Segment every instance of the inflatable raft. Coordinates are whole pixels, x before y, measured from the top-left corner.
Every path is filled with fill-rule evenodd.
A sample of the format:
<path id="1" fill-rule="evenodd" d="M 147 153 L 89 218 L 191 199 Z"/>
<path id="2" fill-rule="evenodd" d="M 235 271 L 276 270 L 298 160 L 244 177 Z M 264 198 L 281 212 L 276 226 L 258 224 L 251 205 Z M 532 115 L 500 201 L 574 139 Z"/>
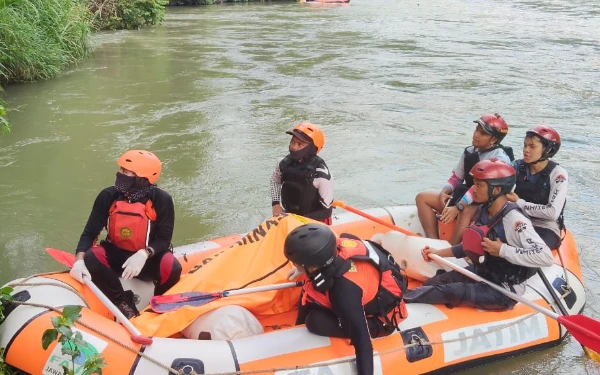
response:
<path id="1" fill-rule="evenodd" d="M 304 326 L 294 326 L 300 287 L 223 298 L 198 306 L 186 306 L 164 314 L 153 313 L 147 306 L 153 287 L 137 279 L 123 285 L 134 291 L 143 314 L 131 321 L 143 334 L 153 337 L 153 344 L 144 346 L 132 342 L 130 334 L 89 290 L 71 278 L 67 272 L 33 276 L 8 283 L 14 287 L 13 297 L 21 304 L 11 304 L 6 311 L 6 320 L 0 327 L 0 346 L 5 348 L 5 362 L 26 374 L 62 375 L 62 365 L 70 362 L 70 358 L 62 355 L 60 344 L 54 343 L 45 351 L 40 344 L 43 331 L 51 327 L 50 318 L 66 305 L 83 305 L 82 317 L 75 325 L 91 348 L 76 359 L 76 372 L 89 353 L 100 352 L 107 365 L 103 372 L 112 375 L 251 373 L 282 375 L 303 374 L 325 374 L 342 375 L 355 373 L 354 350 L 348 340 L 316 336 L 308 332 Z M 373 340 L 375 374 L 445 374 L 559 344 L 568 333 L 554 320 L 518 302 L 512 311 L 488 312 L 465 307 L 449 308 L 443 305 L 407 304 L 409 317 L 400 323 L 398 331 L 387 337 Z M 287 282 L 286 275 L 292 266 L 285 263 L 282 246 L 287 233 L 308 220 L 301 217 L 285 214 L 267 220 L 245 235 L 236 235 L 177 248 L 176 253 L 184 268 L 182 280 L 166 294 L 196 291 L 210 292 Z M 333 228 L 338 233 L 351 233 L 365 239 L 374 238 L 391 251 L 412 278 L 409 287 L 419 286 L 419 280 L 432 275 L 438 269 L 431 263 L 423 263 L 419 250 L 426 244 L 436 247 L 447 246 L 446 241 L 407 236 L 349 212 L 335 214 Z M 581 313 L 586 301 L 576 244 L 568 232 L 560 249 L 554 251 L 555 265 L 541 270 L 560 297 L 560 302 L 569 314 Z M 241 336 L 228 339 L 199 340 L 202 336 L 188 331 L 204 317 L 232 306 L 243 306 L 259 324 L 260 332 Z M 418 233 L 422 231 L 413 205 L 371 209 L 364 211 L 382 220 Z M 542 306 L 560 313 L 544 283 L 537 275 L 529 280 L 525 297 Z"/>
<path id="2" fill-rule="evenodd" d="M 347 4 L 351 1 L 349 0 L 301 0 L 300 3 L 311 4 Z"/>

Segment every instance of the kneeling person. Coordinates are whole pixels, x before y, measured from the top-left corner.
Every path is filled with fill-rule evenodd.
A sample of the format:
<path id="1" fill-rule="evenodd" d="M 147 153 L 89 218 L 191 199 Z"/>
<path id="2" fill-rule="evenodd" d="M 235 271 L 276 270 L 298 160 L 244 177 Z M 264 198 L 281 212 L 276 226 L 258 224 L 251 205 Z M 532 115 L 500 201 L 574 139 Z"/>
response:
<path id="1" fill-rule="evenodd" d="M 467 256 L 474 262 L 467 269 L 488 280 L 518 294 L 523 294 L 526 286 L 525 281 L 535 274 L 538 267 L 547 267 L 553 265 L 553 257 L 549 248 L 535 231 L 531 222 L 522 212 L 516 204 L 508 201 L 507 196 L 515 185 L 516 174 L 512 166 L 496 159 L 490 159 L 475 164 L 470 173 L 474 180 L 473 196 L 475 201 L 480 204 L 471 225 L 466 229 L 462 243 L 448 248 L 436 250 L 427 247 L 422 250 L 424 260 L 430 260 L 428 254 L 461 258 Z M 415 303 L 445 304 L 451 306 L 470 306 L 487 310 L 503 310 L 512 308 L 516 304 L 513 300 L 482 282 L 477 282 L 455 271 L 450 271 L 435 276 L 424 282 L 423 286 L 406 292 L 404 301 Z"/>
<path id="2" fill-rule="evenodd" d="M 355 347 L 358 375 L 373 375 L 373 350 L 370 338 L 386 336 L 395 331 L 401 319 L 406 318 L 406 311 L 402 298 L 406 283 L 398 266 L 388 252 L 375 243 L 361 240 L 355 237 L 342 237 L 339 241 L 330 228 L 322 224 L 315 223 L 302 225 L 290 232 L 285 241 L 284 252 L 287 259 L 305 272 L 309 280 L 305 285 L 303 290 L 297 324 L 305 323 L 308 330 L 318 335 L 351 339 L 351 344 Z"/>

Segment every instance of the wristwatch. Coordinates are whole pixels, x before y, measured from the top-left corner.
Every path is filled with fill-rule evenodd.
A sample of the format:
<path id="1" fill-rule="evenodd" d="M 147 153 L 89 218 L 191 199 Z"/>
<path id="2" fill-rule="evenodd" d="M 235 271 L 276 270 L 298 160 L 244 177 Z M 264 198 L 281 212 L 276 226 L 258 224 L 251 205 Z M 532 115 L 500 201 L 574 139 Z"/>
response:
<path id="1" fill-rule="evenodd" d="M 456 206 L 460 213 L 461 212 L 465 209 L 463 208 L 465 208 L 461 201 L 459 201 L 456 205 Z"/>

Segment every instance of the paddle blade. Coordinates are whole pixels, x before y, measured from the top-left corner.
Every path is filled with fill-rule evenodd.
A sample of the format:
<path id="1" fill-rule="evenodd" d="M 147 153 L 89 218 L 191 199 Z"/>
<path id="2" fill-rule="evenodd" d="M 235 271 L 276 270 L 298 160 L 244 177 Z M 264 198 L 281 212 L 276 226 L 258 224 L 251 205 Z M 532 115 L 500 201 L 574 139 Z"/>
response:
<path id="1" fill-rule="evenodd" d="M 590 349 L 595 352 L 600 352 L 600 322 L 584 315 L 572 315 L 568 316 L 559 316 L 557 320 L 562 324 L 581 345 Z"/>
<path id="2" fill-rule="evenodd" d="M 64 251 L 58 249 L 50 248 L 46 248 L 47 253 L 57 261 L 62 264 L 70 268 L 72 268 L 76 258 L 74 254 Z"/>
<path id="3" fill-rule="evenodd" d="M 182 293 L 170 295 L 163 295 L 151 297 L 150 304 L 152 311 L 159 313 L 174 311 L 184 306 L 201 306 L 214 300 L 221 297 L 221 293 L 185 292 L 187 293 Z"/>

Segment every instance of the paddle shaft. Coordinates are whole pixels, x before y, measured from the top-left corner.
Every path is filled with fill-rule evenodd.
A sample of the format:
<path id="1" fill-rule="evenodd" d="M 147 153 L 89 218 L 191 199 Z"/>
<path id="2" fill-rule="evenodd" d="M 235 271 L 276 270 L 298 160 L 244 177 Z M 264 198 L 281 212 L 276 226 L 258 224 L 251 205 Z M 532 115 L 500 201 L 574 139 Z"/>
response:
<path id="1" fill-rule="evenodd" d="M 410 236 L 417 236 L 417 234 L 397 226 L 391 223 L 386 222 L 374 216 L 368 214 L 353 207 L 346 205 L 343 201 L 339 201 L 335 200 L 337 201 L 333 201 L 332 206 L 338 207 L 366 218 L 377 223 L 395 230 Z"/>
<path id="2" fill-rule="evenodd" d="M 104 293 L 94 284 L 92 280 L 84 275 L 83 280 L 84 283 L 102 303 L 118 320 L 129 332 L 131 335 L 131 340 L 136 343 L 143 345 L 152 345 L 152 339 L 141 334 L 141 332 L 133 325 Z M 71 268 L 76 260 L 75 255 L 58 249 L 47 248 L 46 251 L 57 261 L 66 266 Z"/>
<path id="3" fill-rule="evenodd" d="M 108 298 L 92 281 L 89 277 L 84 276 L 83 280 L 85 285 L 89 287 L 97 298 L 104 304 L 118 320 L 132 335 L 139 337 L 143 336 L 141 333 Z"/>
<path id="4" fill-rule="evenodd" d="M 487 280 L 474 273 L 443 258 L 435 254 L 430 253 L 428 256 L 437 262 L 449 267 L 458 272 L 476 281 L 483 282 L 495 290 L 509 297 L 514 300 L 519 302 L 555 320 L 558 320 L 559 315 L 549 310 L 538 305 L 531 301 Z"/>
<path id="5" fill-rule="evenodd" d="M 291 282 L 261 286 L 249 288 L 240 289 L 236 290 L 228 290 L 220 293 L 221 297 L 240 295 L 255 293 L 259 292 L 277 290 L 291 288 L 295 287 L 299 287 L 303 285 L 303 282 L 300 281 L 296 282 Z"/>

